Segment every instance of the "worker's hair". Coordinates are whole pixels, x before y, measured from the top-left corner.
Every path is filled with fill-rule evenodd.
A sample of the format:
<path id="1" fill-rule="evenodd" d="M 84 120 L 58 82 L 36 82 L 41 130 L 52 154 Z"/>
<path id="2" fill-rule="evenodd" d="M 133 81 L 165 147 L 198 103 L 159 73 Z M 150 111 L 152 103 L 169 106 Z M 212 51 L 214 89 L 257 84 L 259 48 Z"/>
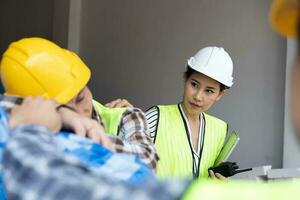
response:
<path id="1" fill-rule="evenodd" d="M 187 69 L 184 73 L 184 77 L 185 81 L 188 80 L 193 73 L 197 72 L 197 71 L 193 69 L 189 66 L 187 64 Z M 225 89 L 229 89 L 230 88 L 226 86 L 221 83 L 220 84 L 220 90 L 221 92 L 225 90 Z"/>

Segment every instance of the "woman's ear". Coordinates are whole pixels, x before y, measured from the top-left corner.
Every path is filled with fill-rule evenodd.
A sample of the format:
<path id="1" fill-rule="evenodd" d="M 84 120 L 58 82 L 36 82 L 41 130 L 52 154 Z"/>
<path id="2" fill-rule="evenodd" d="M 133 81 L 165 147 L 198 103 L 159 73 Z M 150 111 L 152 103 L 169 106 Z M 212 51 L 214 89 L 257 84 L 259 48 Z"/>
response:
<path id="1" fill-rule="evenodd" d="M 216 101 L 218 101 L 224 96 L 225 92 L 224 91 L 220 91 L 220 94 L 219 92 L 217 99 L 216 97 Z"/>

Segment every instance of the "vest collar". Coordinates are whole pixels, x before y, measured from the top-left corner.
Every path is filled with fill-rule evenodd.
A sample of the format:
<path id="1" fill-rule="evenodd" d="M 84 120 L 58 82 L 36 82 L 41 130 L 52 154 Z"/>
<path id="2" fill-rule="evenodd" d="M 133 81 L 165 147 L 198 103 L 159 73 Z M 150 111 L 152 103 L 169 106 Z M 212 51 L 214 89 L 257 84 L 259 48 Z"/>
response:
<path id="1" fill-rule="evenodd" d="M 194 177 L 198 177 L 199 175 L 202 153 L 204 148 L 205 130 L 205 126 L 206 122 L 205 121 L 205 117 L 203 113 L 200 114 L 199 118 L 201 125 L 199 132 L 198 148 L 198 152 L 195 151 L 192 144 L 191 137 L 191 133 L 188 120 L 186 116 L 182 107 L 182 103 L 179 103 L 178 106 L 179 111 L 181 115 L 185 128 L 192 155 L 193 159 L 193 173 Z"/>

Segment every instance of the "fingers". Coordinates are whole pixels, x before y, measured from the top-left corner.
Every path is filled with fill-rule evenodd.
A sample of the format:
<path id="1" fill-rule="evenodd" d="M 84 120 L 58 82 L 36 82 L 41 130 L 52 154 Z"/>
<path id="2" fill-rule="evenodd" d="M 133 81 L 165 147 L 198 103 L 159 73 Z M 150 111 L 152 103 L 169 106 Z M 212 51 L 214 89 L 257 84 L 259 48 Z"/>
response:
<path id="1" fill-rule="evenodd" d="M 100 142 L 103 146 L 112 151 L 115 151 L 113 143 L 111 141 L 108 136 L 104 133 L 102 134 L 100 134 Z"/>
<path id="2" fill-rule="evenodd" d="M 86 136 L 97 143 L 101 143 L 101 138 L 100 134 L 97 130 L 93 129 L 89 129 L 91 130 L 87 130 L 87 134 Z"/>
<path id="3" fill-rule="evenodd" d="M 88 119 L 88 122 L 86 122 L 86 131 L 87 135 L 86 136 L 97 143 L 98 143 L 110 150 L 114 151 L 113 145 L 111 141 L 105 132 L 104 128 L 100 125 L 97 121 Z"/>
<path id="4" fill-rule="evenodd" d="M 100 144 L 108 149 L 112 151 L 114 151 L 114 147 L 111 141 L 105 132 L 103 128 L 98 123 L 97 126 L 93 127 L 94 128 L 89 128 L 87 131 L 87 137 L 96 142 Z"/>
<path id="5" fill-rule="evenodd" d="M 67 108 L 62 107 L 58 112 L 59 112 L 62 118 L 63 123 L 63 127 L 72 131 L 77 135 L 89 138 L 97 143 L 101 144 L 105 147 L 111 150 L 113 150 L 114 147 L 112 143 L 106 134 L 104 128 L 97 121 L 87 117 L 81 115 Z"/>
<path id="6" fill-rule="evenodd" d="M 217 180 L 226 180 L 228 179 L 219 173 L 215 173 L 211 170 L 209 170 L 209 174 L 212 179 Z"/>
<path id="7" fill-rule="evenodd" d="M 118 104 L 123 100 L 119 99 L 115 99 L 117 100 L 114 100 L 104 105 L 111 108 L 115 108 L 117 104 Z"/>
<path id="8" fill-rule="evenodd" d="M 129 107 L 133 107 L 132 104 L 131 104 L 125 99 L 117 99 L 113 101 L 106 104 L 104 105 L 111 108 L 116 108 Z"/>
<path id="9" fill-rule="evenodd" d="M 85 117 L 81 116 L 76 113 L 72 111 L 71 111 L 70 115 L 66 117 L 66 114 L 64 117 L 64 127 L 74 131 L 75 134 L 84 137 L 88 137 L 98 142 L 97 137 L 92 133 L 96 132 L 100 132 L 101 130 L 101 126 L 95 120 Z"/>
<path id="10" fill-rule="evenodd" d="M 116 104 L 116 107 L 133 107 L 132 104 L 129 103 L 126 99 L 122 99 L 121 101 Z"/>
<path id="11" fill-rule="evenodd" d="M 69 128 L 77 135 L 84 137 L 86 136 L 86 129 L 83 123 L 79 122 L 81 121 L 75 119 L 69 124 Z M 78 124 L 77 122 L 78 121 Z"/>
<path id="12" fill-rule="evenodd" d="M 70 110 L 66 109 L 60 109 L 60 114 L 61 112 L 64 124 L 64 127 L 71 130 L 77 135 L 84 137 L 86 137 L 96 142 L 97 143 L 101 144 L 105 147 L 111 150 L 113 150 L 113 145 L 110 140 L 106 134 L 104 129 L 98 122 L 94 120 L 80 115 Z"/>
<path id="13" fill-rule="evenodd" d="M 216 179 L 216 177 L 213 171 L 211 170 L 209 170 L 209 174 L 212 179 Z"/>
<path id="14" fill-rule="evenodd" d="M 219 173 L 215 173 L 215 177 L 220 180 L 226 180 L 228 179 Z"/>

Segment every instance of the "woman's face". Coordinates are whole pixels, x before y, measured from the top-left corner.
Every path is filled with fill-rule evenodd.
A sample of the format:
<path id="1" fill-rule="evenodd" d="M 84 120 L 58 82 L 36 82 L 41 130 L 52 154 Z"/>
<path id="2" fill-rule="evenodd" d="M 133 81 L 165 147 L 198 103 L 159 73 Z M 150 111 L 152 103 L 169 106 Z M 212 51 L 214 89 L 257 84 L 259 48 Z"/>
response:
<path id="1" fill-rule="evenodd" d="M 183 101 L 183 105 L 186 110 L 189 114 L 196 115 L 194 114 L 198 115 L 202 112 L 208 111 L 207 110 L 217 101 L 224 95 L 224 94 L 223 90 L 221 93 L 220 88 L 220 83 L 209 77 L 201 73 L 195 72 L 189 77 L 189 78 L 185 80 L 184 91 Z"/>
<path id="2" fill-rule="evenodd" d="M 91 118 L 92 114 L 92 100 L 93 98 L 91 92 L 87 86 L 85 86 L 73 99 L 66 104 L 68 106 L 73 110 L 79 114 L 83 116 L 85 116 Z"/>

